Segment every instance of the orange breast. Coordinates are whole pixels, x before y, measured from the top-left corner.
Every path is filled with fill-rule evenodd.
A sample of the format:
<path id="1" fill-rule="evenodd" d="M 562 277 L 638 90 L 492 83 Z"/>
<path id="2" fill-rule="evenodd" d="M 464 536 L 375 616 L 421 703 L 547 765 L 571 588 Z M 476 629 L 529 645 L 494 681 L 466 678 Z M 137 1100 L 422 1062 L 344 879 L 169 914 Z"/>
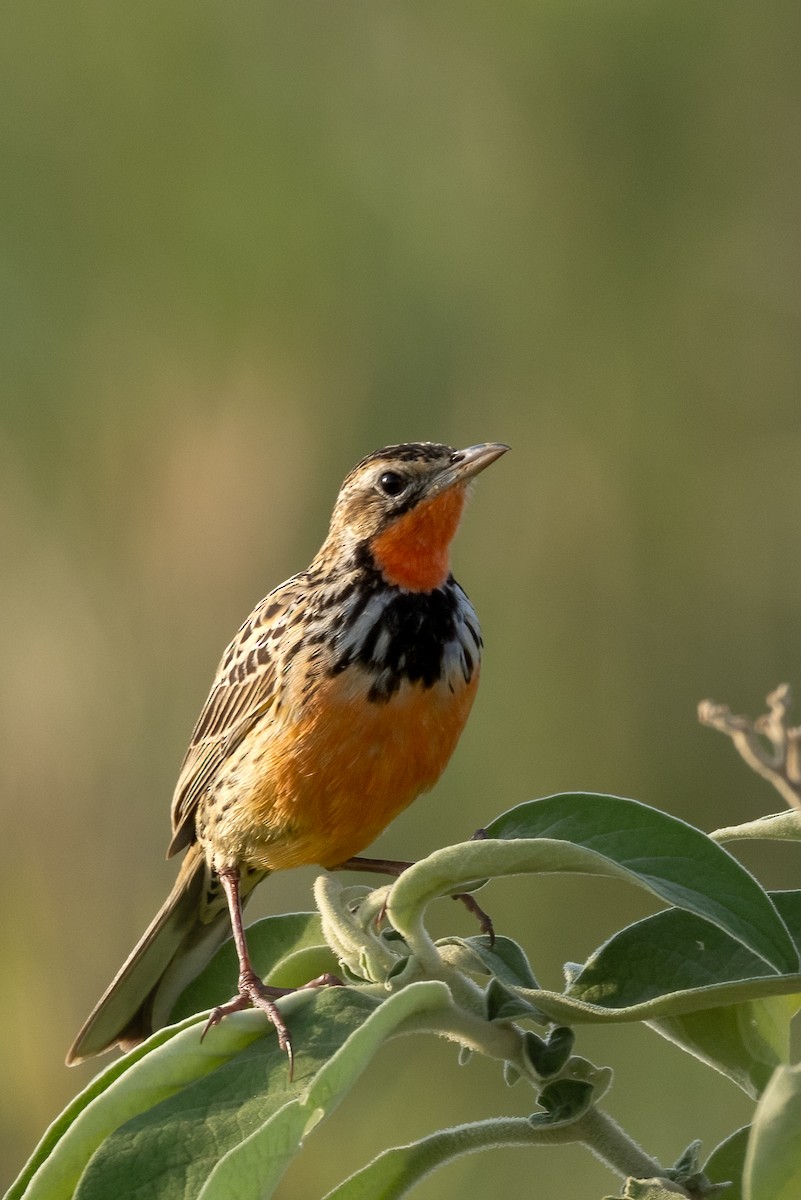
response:
<path id="1" fill-rule="evenodd" d="M 306 864 L 333 867 L 364 850 L 398 813 L 435 784 L 452 754 L 469 713 L 478 683 L 478 671 L 454 692 L 443 681 L 429 688 L 406 683 L 387 702 L 371 703 L 366 698 L 372 679 L 366 671 L 354 669 L 319 683 L 312 702 L 298 720 L 279 724 L 274 718 L 252 734 L 238 756 L 240 775 L 236 785 L 237 800 L 215 830 L 215 842 L 236 859 L 273 870 Z"/>

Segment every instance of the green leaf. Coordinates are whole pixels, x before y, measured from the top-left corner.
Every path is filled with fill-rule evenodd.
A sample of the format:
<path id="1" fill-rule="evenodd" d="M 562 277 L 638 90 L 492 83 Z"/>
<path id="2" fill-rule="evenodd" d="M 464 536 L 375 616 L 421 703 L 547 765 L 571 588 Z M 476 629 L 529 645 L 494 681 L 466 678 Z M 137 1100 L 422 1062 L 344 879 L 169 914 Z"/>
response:
<path id="1" fill-rule="evenodd" d="M 271 1030 L 213 1071 L 120 1127 L 105 1140 L 90 1162 L 76 1193 L 76 1200 L 133 1200 L 144 1195 L 158 1195 L 159 1200 L 220 1200 L 234 1196 L 239 1200 L 262 1198 L 280 1177 L 312 1128 L 332 1110 L 380 1045 L 408 1014 L 449 1004 L 450 994 L 443 983 L 429 982 L 412 985 L 382 1003 L 355 989 L 337 988 L 296 994 L 281 1003 L 293 1000 L 290 1022 L 296 1057 L 294 1079 L 289 1079 L 286 1059 Z M 262 1017 L 258 1023 L 263 1035 L 266 1023 L 262 1014 L 244 1013 L 237 1017 Z M 236 1018 L 230 1018 L 209 1033 L 208 1041 Z"/>
<path id="2" fill-rule="evenodd" d="M 523 948 L 513 939 L 497 934 L 494 943 L 490 946 L 490 939 L 485 935 L 464 938 L 448 937 L 437 941 L 436 945 L 440 948 L 454 946 L 465 949 L 472 957 L 473 963 L 468 958 L 464 962 L 463 969 L 492 975 L 507 985 L 534 988 L 538 986 L 537 982 Z"/>
<path id="3" fill-rule="evenodd" d="M 623 868 L 667 902 L 701 915 L 732 934 L 779 971 L 793 972 L 799 969 L 798 954 L 760 885 L 733 857 L 712 842 L 707 835 L 679 819 L 632 800 L 614 796 L 576 793 L 557 795 L 519 805 L 491 823 L 486 830 L 488 838 L 549 838 L 587 848 Z"/>
<path id="4" fill-rule="evenodd" d="M 393 885 L 388 904 L 389 917 L 422 962 L 437 958 L 423 925 L 423 912 L 430 901 L 479 876 L 500 876 L 544 871 L 598 874 L 634 882 L 669 903 L 696 913 L 719 926 L 779 972 L 799 971 L 799 954 L 772 902 L 754 878 L 727 852 L 694 827 L 634 801 L 608 796 L 565 794 L 523 804 L 489 824 L 488 838 L 440 850 L 408 869 Z"/>
<path id="5" fill-rule="evenodd" d="M 798 1200 L 801 1191 L 801 1065 L 778 1068 L 757 1105 L 745 1160 L 743 1195 L 745 1200 Z"/>
<path id="6" fill-rule="evenodd" d="M 783 890 L 768 892 L 777 910 L 784 921 L 797 948 L 801 954 L 801 890 Z"/>
<path id="7" fill-rule="evenodd" d="M 682 1153 L 674 1165 L 664 1171 L 664 1177 L 671 1182 L 682 1186 L 691 1196 L 705 1197 L 717 1194 L 726 1189 L 724 1185 L 711 1181 L 701 1169 L 700 1158 L 701 1141 L 695 1139 Z"/>
<path id="8" fill-rule="evenodd" d="M 515 1066 L 509 1061 L 503 1062 L 503 1076 L 505 1084 L 509 1087 L 513 1087 L 521 1080 L 522 1076 Z"/>
<path id="9" fill-rule="evenodd" d="M 778 1052 L 782 1061 L 786 1025 L 799 1003 L 801 974 L 777 975 L 762 960 L 708 921 L 681 910 L 668 910 L 626 927 L 595 952 L 583 967 L 571 967 L 565 993 L 523 988 L 515 989 L 551 1021 L 568 1024 L 642 1020 L 653 1021 L 781 996 L 783 1004 L 765 1010 L 767 1023 L 761 1037 Z M 800 892 L 773 893 L 777 908 L 790 919 L 799 907 Z"/>
<path id="10" fill-rule="evenodd" d="M 261 978 L 278 987 L 296 987 L 327 971 L 337 973 L 338 964 L 330 949 L 325 945 L 319 912 L 285 914 L 268 917 L 253 923 L 247 929 L 248 948 L 254 968 Z M 176 1002 L 170 1020 L 176 1021 L 198 1012 L 205 1011 L 228 999 L 235 993 L 238 974 L 238 963 L 233 940 L 229 938 L 217 951 L 202 971 L 186 988 Z"/>
<path id="11" fill-rule="evenodd" d="M 669 909 L 627 926 L 596 950 L 572 980 L 567 992 L 577 999 L 619 1008 L 642 1004 L 652 998 L 693 990 L 707 989 L 734 981 L 761 978 L 777 979 L 777 975 L 763 960 L 716 926 L 693 913 L 677 909 Z"/>
<path id="12" fill-rule="evenodd" d="M 398 958 L 388 972 L 386 979 L 387 985 L 391 982 L 395 983 L 404 975 L 416 968 L 416 964 L 412 956 L 406 956 Z"/>
<path id="13" fill-rule="evenodd" d="M 537 1010 L 517 992 L 508 987 L 495 978 L 491 978 L 485 993 L 485 1019 L 489 1021 L 507 1021 L 522 1017 L 534 1017 L 538 1015 Z"/>
<path id="14" fill-rule="evenodd" d="M 393 1035 L 406 1018 L 415 1014 L 449 1006 L 451 1000 L 449 990 L 440 982 L 428 981 L 410 985 L 402 991 L 391 996 L 373 1011 L 368 1018 L 355 1028 L 341 1048 L 327 1057 L 308 1089 L 292 1106 L 279 1111 L 245 1142 L 222 1159 L 203 1190 L 201 1200 L 229 1200 L 234 1193 L 238 1200 L 260 1200 L 279 1179 L 300 1147 L 304 1136 L 332 1111 L 365 1068 L 385 1040 Z"/>
<path id="15" fill-rule="evenodd" d="M 542 1079 L 557 1075 L 563 1070 L 570 1059 L 575 1041 L 575 1035 L 572 1029 L 563 1026 L 553 1029 L 545 1039 L 528 1030 L 524 1032 L 525 1053 L 536 1073 Z M 574 1060 L 571 1066 L 576 1062 L 586 1060 Z"/>
<path id="16" fill-rule="evenodd" d="M 538 1102 L 546 1110 L 546 1114 L 536 1113 L 529 1118 L 532 1124 L 541 1124 L 547 1115 L 548 1122 L 572 1123 L 587 1111 L 592 1101 L 595 1090 L 593 1084 L 585 1080 L 561 1078 L 545 1085 L 538 1097 Z"/>
<path id="17" fill-rule="evenodd" d="M 670 909 L 636 922 L 617 933 L 591 955 L 582 968 L 571 967 L 568 994 L 589 1002 L 622 1008 L 641 1004 L 651 998 L 697 990 L 708 990 L 737 981 L 764 980 L 767 987 L 756 986 L 752 995 L 786 994 L 801 984 L 801 974 L 777 975 L 765 962 L 723 931 L 697 915 L 677 909 Z M 770 892 L 773 903 L 793 935 L 801 937 L 801 891 Z M 773 989 L 771 979 L 780 985 Z"/>
<path id="18" fill-rule="evenodd" d="M 24 1192 L 26 1200 L 71 1200 L 76 1184 L 92 1154 L 119 1125 L 186 1087 L 189 1083 L 217 1069 L 221 1063 L 264 1034 L 264 1019 L 253 1013 L 243 1013 L 230 1018 L 201 1043 L 197 1017 L 159 1032 L 101 1073 L 68 1107 L 51 1127 L 5 1200 L 17 1200 Z"/>
<path id="19" fill-rule="evenodd" d="M 606 1024 L 636 1021 L 652 1021 L 663 1017 L 715 1008 L 772 995 L 795 994 L 801 991 L 801 976 L 774 976 L 766 977 L 657 996 L 643 1002 L 622 1007 L 607 1007 L 601 1003 L 589 1004 L 568 994 L 539 990 L 519 989 L 520 993 L 553 1022 L 569 1024 Z"/>
<path id="20" fill-rule="evenodd" d="M 788 1060 L 790 1011 L 786 1000 L 781 997 L 755 1001 L 668 1018 L 649 1023 L 661 1034 L 729 1078 L 753 1098 L 757 1098 L 767 1085 L 776 1066 Z"/>
<path id="21" fill-rule="evenodd" d="M 736 1131 L 718 1145 L 712 1152 L 704 1167 L 704 1173 L 710 1181 L 721 1184 L 729 1183 L 730 1187 L 722 1194 L 721 1200 L 743 1200 L 742 1181 L 745 1158 L 750 1130 L 750 1126 L 744 1126 Z"/>
<path id="22" fill-rule="evenodd" d="M 333 994 L 318 992 L 297 993 L 280 1004 L 290 1024 L 296 1057 L 294 1078 L 290 1081 L 287 1061 L 264 1014 L 250 1011 L 230 1016 L 204 1038 L 204 1047 L 230 1035 L 231 1025 L 247 1018 L 255 1036 L 219 1063 L 209 1076 L 197 1079 L 161 1103 L 156 1100 L 140 1108 L 136 1117 L 118 1125 L 97 1151 L 82 1180 L 77 1194 L 82 1200 L 129 1197 L 148 1189 L 161 1198 L 196 1196 L 220 1156 L 259 1125 L 266 1115 L 292 1100 L 305 1087 L 327 1052 L 340 1043 L 377 1003 L 359 994 L 345 996 L 345 989 L 336 989 L 339 1015 L 331 1012 Z M 329 1025 L 318 1032 L 317 1006 L 330 1015 Z"/>
<path id="23" fill-rule="evenodd" d="M 696 1139 L 689 1144 L 669 1170 L 669 1178 L 674 1181 L 682 1182 L 699 1174 L 700 1170 L 700 1156 L 701 1142 Z"/>
<path id="24" fill-rule="evenodd" d="M 537 1060 L 535 1067 L 542 1078 L 558 1074 L 564 1067 L 573 1051 L 575 1040 L 575 1033 L 570 1027 L 562 1026 L 551 1030 L 538 1053 Z M 527 1031 L 527 1037 L 537 1036 Z"/>
<path id="25" fill-rule="evenodd" d="M 711 838 L 722 843 L 741 840 L 764 840 L 797 841 L 801 840 L 801 810 L 784 810 L 778 813 L 766 815 L 758 819 L 735 826 L 721 828 L 710 834 Z"/>
<path id="26" fill-rule="evenodd" d="M 725 1007 L 719 986 L 735 980 L 775 979 L 764 962 L 712 924 L 692 914 L 675 909 L 659 913 L 621 931 L 595 953 L 572 982 L 568 992 L 578 998 L 615 1007 L 639 1005 L 654 997 L 674 996 L 678 1003 L 674 1015 L 667 1013 L 650 1023 L 661 1033 L 728 1076 L 753 1097 L 760 1094 L 776 1066 L 788 1060 L 790 1021 L 800 1002 L 793 996 L 743 998 L 742 1003 Z M 782 916 L 795 923 L 801 893 L 778 893 L 773 897 Z M 708 996 L 716 1000 L 713 1009 L 697 1003 L 694 1013 L 684 1006 L 690 992 L 695 992 L 697 1002 Z M 801 977 L 791 975 L 782 985 L 785 992 L 801 991 Z"/>

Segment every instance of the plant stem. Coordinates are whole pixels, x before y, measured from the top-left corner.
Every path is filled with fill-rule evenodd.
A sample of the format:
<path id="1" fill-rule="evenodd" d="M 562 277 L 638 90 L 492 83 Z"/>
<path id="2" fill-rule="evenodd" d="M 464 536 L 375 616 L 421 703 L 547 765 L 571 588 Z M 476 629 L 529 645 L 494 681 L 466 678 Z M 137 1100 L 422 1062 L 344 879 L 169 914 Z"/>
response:
<path id="1" fill-rule="evenodd" d="M 662 1176 L 664 1170 L 657 1161 L 646 1154 L 610 1116 L 598 1108 L 592 1107 L 569 1127 L 575 1139 L 583 1144 L 598 1158 L 618 1175 L 642 1179 Z"/>
<path id="2" fill-rule="evenodd" d="M 517 1026 L 505 1022 L 491 1023 L 454 1005 L 448 1005 L 441 1008 L 411 1015 L 398 1026 L 393 1036 L 404 1035 L 410 1033 L 430 1033 L 450 1040 L 467 1049 L 499 1061 L 511 1063 L 530 1083 L 537 1085 L 538 1081 L 525 1054 L 522 1032 Z"/>

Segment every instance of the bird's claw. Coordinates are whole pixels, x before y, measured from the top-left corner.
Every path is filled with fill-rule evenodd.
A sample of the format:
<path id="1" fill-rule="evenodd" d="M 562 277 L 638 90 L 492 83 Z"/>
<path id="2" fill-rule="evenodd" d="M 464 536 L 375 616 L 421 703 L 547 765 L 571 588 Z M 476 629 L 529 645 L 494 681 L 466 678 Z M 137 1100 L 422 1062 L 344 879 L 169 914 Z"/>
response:
<path id="1" fill-rule="evenodd" d="M 275 998 L 287 994 L 294 989 L 269 988 L 255 974 L 245 973 L 240 977 L 238 994 L 229 1001 L 214 1008 L 211 1012 L 201 1034 L 201 1042 L 210 1029 L 219 1024 L 225 1017 L 252 1007 L 257 1008 L 264 1012 L 276 1030 L 279 1047 L 286 1053 L 289 1061 L 289 1077 L 291 1082 L 293 1076 L 294 1056 L 289 1030 L 274 1002 Z"/>
<path id="2" fill-rule="evenodd" d="M 266 986 L 253 972 L 245 972 L 240 976 L 238 993 L 229 1001 L 212 1009 L 201 1034 L 201 1042 L 210 1029 L 218 1024 L 228 1015 L 254 1007 L 265 1013 L 275 1029 L 279 1046 L 287 1055 L 289 1062 L 289 1080 L 293 1080 L 294 1066 L 294 1054 L 289 1030 L 274 1001 L 278 998 L 295 992 L 313 988 L 345 986 L 343 980 L 328 971 L 296 988 L 281 988 Z"/>

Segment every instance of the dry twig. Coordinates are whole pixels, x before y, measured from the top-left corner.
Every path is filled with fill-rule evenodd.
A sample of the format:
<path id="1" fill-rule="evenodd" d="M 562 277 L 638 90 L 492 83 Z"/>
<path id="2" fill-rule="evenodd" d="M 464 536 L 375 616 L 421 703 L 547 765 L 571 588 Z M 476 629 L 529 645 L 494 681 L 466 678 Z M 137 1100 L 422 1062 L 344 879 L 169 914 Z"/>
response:
<path id="1" fill-rule="evenodd" d="M 788 805 L 801 810 L 801 727 L 787 727 L 785 720 L 792 701 L 790 684 L 782 684 L 767 696 L 768 712 L 753 720 L 745 716 L 733 715 L 728 707 L 709 700 L 702 701 L 697 708 L 700 722 L 730 736 L 736 748 L 748 765 L 776 788 Z"/>

